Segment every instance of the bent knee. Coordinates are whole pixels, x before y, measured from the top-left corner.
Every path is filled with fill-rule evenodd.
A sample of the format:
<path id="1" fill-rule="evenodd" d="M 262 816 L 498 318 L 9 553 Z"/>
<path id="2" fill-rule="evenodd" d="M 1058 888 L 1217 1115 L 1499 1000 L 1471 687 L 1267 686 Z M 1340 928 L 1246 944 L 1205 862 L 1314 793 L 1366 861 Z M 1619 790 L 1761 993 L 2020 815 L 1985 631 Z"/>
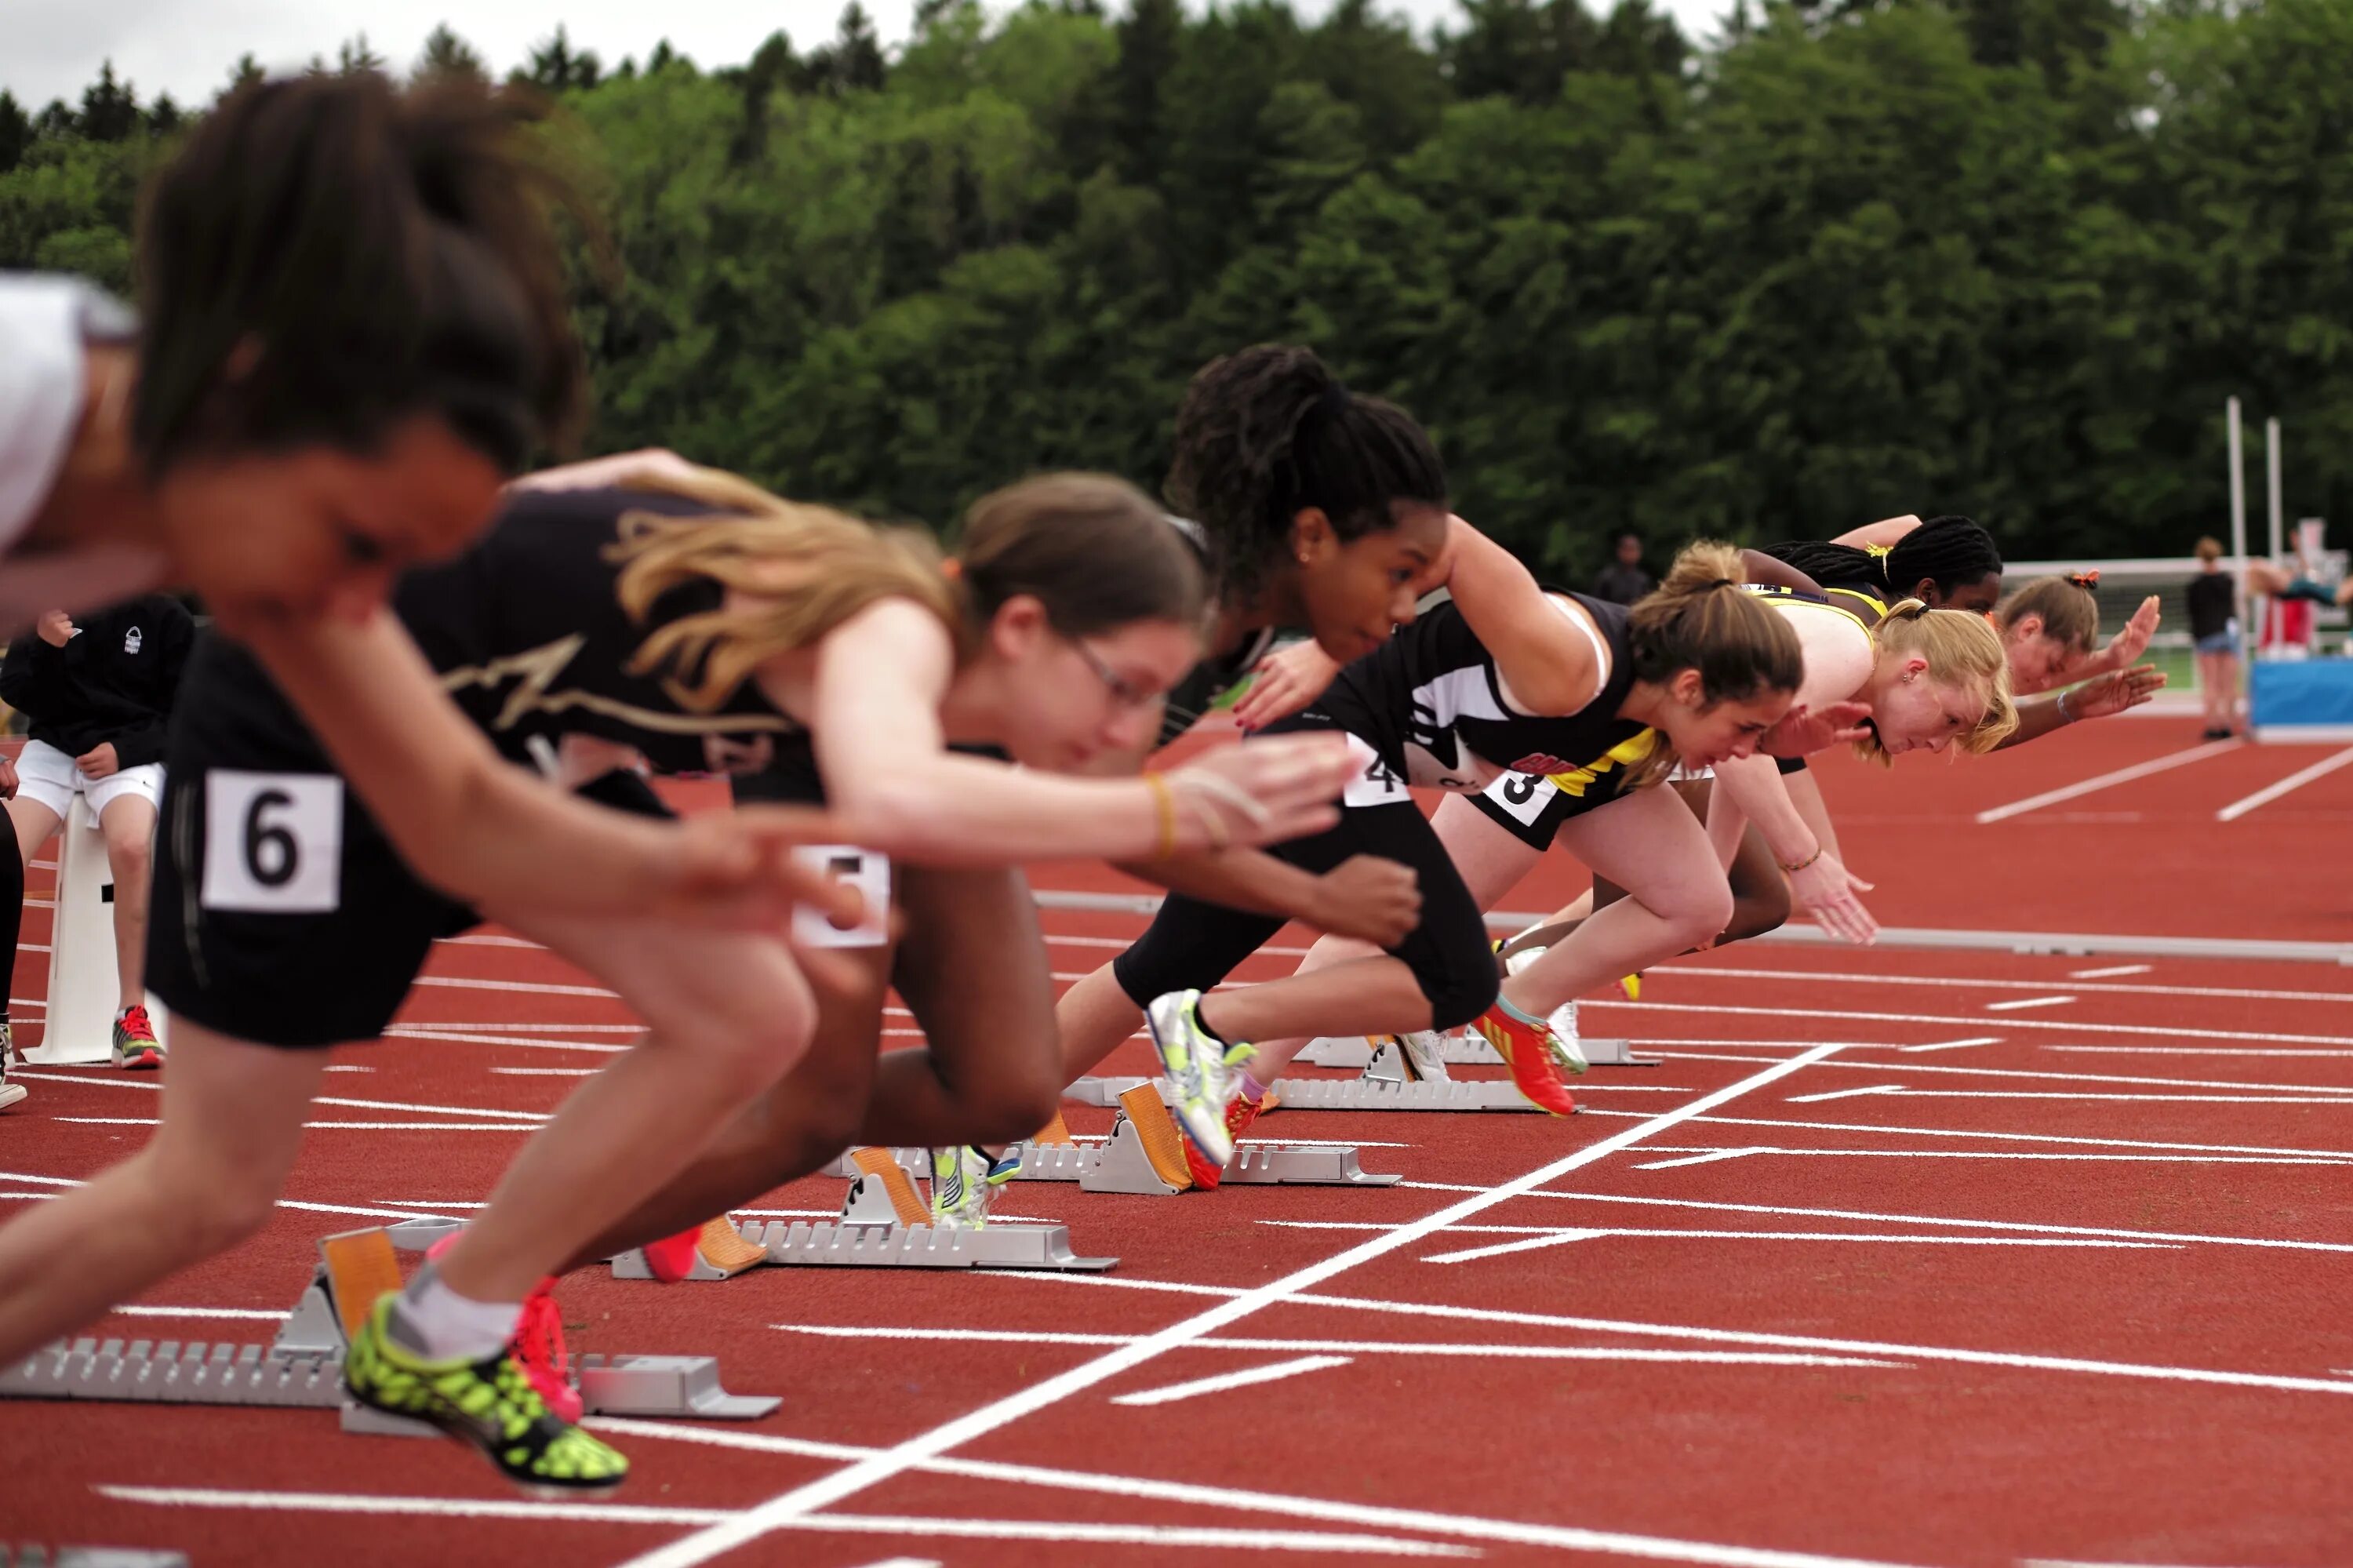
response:
<path id="1" fill-rule="evenodd" d="M 1443 976 L 1417 976 L 1432 1014 L 1431 1027 L 1444 1032 L 1467 1024 L 1493 1008 L 1500 993 L 1501 975 L 1498 966 L 1483 951 L 1475 962 L 1454 966 Z"/>

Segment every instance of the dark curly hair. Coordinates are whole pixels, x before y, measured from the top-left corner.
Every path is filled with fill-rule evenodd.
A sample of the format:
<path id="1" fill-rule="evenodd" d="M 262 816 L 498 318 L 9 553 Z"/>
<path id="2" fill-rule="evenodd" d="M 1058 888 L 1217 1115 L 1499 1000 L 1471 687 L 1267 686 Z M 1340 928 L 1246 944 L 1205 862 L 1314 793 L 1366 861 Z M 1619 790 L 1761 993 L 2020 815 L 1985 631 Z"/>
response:
<path id="1" fill-rule="evenodd" d="M 1939 598 L 1947 598 L 1964 587 L 2001 572 L 2004 567 L 1998 546 L 1983 528 L 1966 516 L 1947 514 L 1926 519 L 1883 555 L 1831 542 L 1794 542 L 1766 546 L 1765 553 L 1806 573 L 1822 587 L 1867 589 L 1891 601 L 1908 596 L 1921 580 L 1933 581 Z"/>

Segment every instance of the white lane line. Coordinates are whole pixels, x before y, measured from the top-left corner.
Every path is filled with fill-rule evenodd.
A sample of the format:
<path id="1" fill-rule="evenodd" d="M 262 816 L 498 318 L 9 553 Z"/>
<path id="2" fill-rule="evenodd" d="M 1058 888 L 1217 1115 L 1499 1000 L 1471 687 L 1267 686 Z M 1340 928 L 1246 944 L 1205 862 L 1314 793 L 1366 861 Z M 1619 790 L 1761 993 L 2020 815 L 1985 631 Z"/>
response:
<path id="1" fill-rule="evenodd" d="M 1353 1364 L 1350 1357 L 1344 1356 L 1310 1355 L 1265 1366 L 1113 1397 L 1109 1403 L 1122 1406 L 1149 1407 L 1286 1379 L 1312 1372 Z"/>
<path id="2" fill-rule="evenodd" d="M 1888 1012 L 1651 1001 L 1590 1001 L 1579 1003 L 1581 1007 L 1608 1007 L 1620 1010 L 1792 1019 L 1800 1018 L 1914 1023 L 1962 1028 L 1983 1025 L 1983 1019 Z M 2025 1030 L 2142 1035 L 2271 1044 L 2353 1046 L 2353 1037 L 2208 1030 L 2158 1024 L 2126 1025 L 2011 1018 L 2004 1021 L 2007 1028 Z M 1760 1040 L 1752 1044 L 1765 1047 L 1777 1043 Z"/>
<path id="3" fill-rule="evenodd" d="M 864 1568 L 945 1568 L 941 1561 L 934 1559 L 920 1559 L 901 1556 L 881 1561 L 864 1566 Z"/>
<path id="4" fill-rule="evenodd" d="M 1945 1043 L 1894 1046 L 1898 1052 L 1905 1054 L 1925 1054 L 2001 1044 L 2004 1037 L 1977 1037 Z"/>
<path id="5" fill-rule="evenodd" d="M 2048 991 L 2046 981 L 1886 974 L 1871 972 L 1683 965 L 1677 964 L 1660 971 L 1680 977 L 1861 984 L 1873 986 Z M 2080 991 L 2099 995 L 2189 997 L 2239 1001 L 2294 1001 L 2339 1004 L 2353 1002 L 2353 991 L 2285 991 L 2176 985 L 2172 984 L 2083 984 Z M 2094 973 L 2147 971 L 2151 966 L 2133 965 L 2113 971 L 2089 971 Z M 1623 1005 L 1609 998 L 1592 998 L 1588 1006 Z"/>
<path id="6" fill-rule="evenodd" d="M 280 1198 L 274 1207 L 302 1212 L 384 1218 L 400 1221 L 438 1217 L 427 1210 L 397 1210 L 389 1208 L 342 1205 Z M 0 1181 L 69 1189 L 84 1185 L 79 1180 L 13 1171 L 0 1171 Z"/>
<path id="7" fill-rule="evenodd" d="M 2190 764 L 2236 749 L 2243 743 L 2236 738 L 2209 743 L 2189 750 L 2136 764 L 1977 813 L 1974 820 L 1979 825 L 2002 821 L 2051 805 Z"/>
<path id="8" fill-rule="evenodd" d="M 2340 1059 L 2353 1056 L 2353 1049 L 2304 1049 L 2258 1048 L 2254 1049 L 2231 1049 L 2218 1054 L 2233 1058 L 2316 1058 Z M 2041 1048 L 2053 1052 L 2180 1055 L 2179 1048 L 2170 1046 L 2121 1046 L 2045 1044 Z"/>
<path id="9" fill-rule="evenodd" d="M 1823 1064 L 1827 1067 L 1884 1075 L 1891 1072 L 2027 1079 L 2064 1083 L 2138 1085 L 2174 1088 L 2247 1089 L 2289 1095 L 2340 1095 L 2353 1091 L 2353 1086 L 2281 1085 L 2250 1081 L 2189 1079 L 2157 1076 L 1919 1064 L 1892 1064 L 1841 1061 Z M 1772 1058 L 1675 1052 L 1678 1059 L 1757 1064 Z M 2121 1048 L 2051 1046 L 2052 1050 L 2117 1049 Z M 2265 1053 L 2232 1053 L 2236 1054 L 2269 1054 Z"/>
<path id="10" fill-rule="evenodd" d="M 304 1130 L 327 1128 L 365 1130 L 457 1132 L 533 1132 L 540 1129 L 537 1123 L 501 1124 L 486 1122 L 390 1122 L 342 1120 L 338 1121 L 307 1121 L 301 1124 Z M 154 1127 L 161 1125 L 159 1118 L 106 1118 L 72 1116 L 47 1118 L 51 1122 L 85 1125 Z"/>
<path id="11" fill-rule="evenodd" d="M 512 1121 L 544 1121 L 552 1119 L 552 1114 L 375 1099 L 319 1096 L 312 1097 L 311 1104 L 350 1108 L 413 1112 Z M 21 1072 L 22 1077 L 162 1093 L 164 1084 L 158 1079 L 80 1075 L 51 1069 L 31 1069 Z"/>
<path id="12" fill-rule="evenodd" d="M 476 1032 L 505 1032 L 512 1033 L 643 1033 L 644 1026 L 640 1023 L 510 1022 L 501 1021 L 482 1022 L 404 1019 L 390 1027 L 388 1034 L 411 1030 Z"/>
<path id="13" fill-rule="evenodd" d="M 1525 1312 L 1443 1304 L 1299 1293 L 1289 1304 L 1446 1319 L 1841 1353 L 1905 1361 L 1933 1361 L 2287 1392 L 2353 1395 L 2352 1381 L 1918 1345 Z M 987 1277 L 1232 1298 L 1247 1294 L 1243 1288 L 1061 1271 L 992 1271 Z"/>
<path id="14" fill-rule="evenodd" d="M 2029 1091 L 1982 1089 L 1953 1090 L 1921 1089 L 1900 1086 L 1878 1086 L 1790 1098 L 1788 1104 L 1814 1103 L 1857 1096 L 1887 1096 L 1911 1098 L 1926 1097 L 1983 1100 L 2093 1101 L 2141 1103 L 2151 1105 L 2353 1105 L 2353 1093 L 2331 1097 L 2308 1094 L 2251 1096 L 2143 1094 L 2105 1091 Z"/>
<path id="15" fill-rule="evenodd" d="M 1469 1540 L 1567 1550 L 1609 1551 L 1655 1561 L 1682 1561 L 1735 1568 L 1834 1568 L 1833 1559 L 1636 1536 L 1609 1537 L 1620 1545 L 1595 1547 L 1595 1532 L 1577 1529 L 1211 1486 L 1151 1478 L 1097 1474 L 1003 1462 L 943 1457 L 913 1467 L 922 1472 L 1132 1499 L 1276 1514 L 1291 1519 L 1403 1530 Z M 586 1425 L 627 1436 L 667 1439 L 729 1449 L 851 1461 L 881 1454 L 882 1450 L 765 1435 L 706 1424 L 661 1424 L 620 1418 L 590 1417 Z M 1209 1295 L 1240 1295 L 1240 1291 L 1202 1287 Z M 1159 1288 L 1149 1281 L 1123 1281 L 1145 1289 Z"/>
<path id="16" fill-rule="evenodd" d="M 288 1314 L 281 1310 L 192 1307 L 127 1305 L 111 1308 L 111 1314 L 152 1318 L 283 1321 Z"/>
<path id="17" fill-rule="evenodd" d="M 386 1038 L 448 1043 L 491 1044 L 518 1048 L 607 1054 L 622 1054 L 635 1047 L 628 1044 L 563 1041 L 410 1025 L 396 1025 L 386 1032 Z"/>
<path id="18" fill-rule="evenodd" d="M 553 983 L 512 981 L 456 976 L 419 976 L 411 982 L 417 987 L 475 990 L 501 992 L 618 999 L 618 992 L 598 987 Z"/>
<path id="19" fill-rule="evenodd" d="M 1185 1349 L 1247 1352 L 1303 1352 L 1344 1355 L 1771 1366 L 1898 1366 L 1897 1362 L 1873 1360 L 1822 1359 L 1774 1352 L 1666 1350 L 1606 1346 L 1504 1345 L 1484 1342 L 1440 1343 L 1409 1341 L 1234 1338 L 1198 1340 Z M 821 1338 L 1088 1347 L 1126 1347 L 1142 1343 L 1150 1336 L 1118 1333 L 780 1323 L 769 1325 L 776 1330 Z M 1385 1231 L 1402 1226 L 1335 1224 L 1329 1228 Z"/>
<path id="20" fill-rule="evenodd" d="M 1799 1217 L 1842 1219 L 1922 1225 L 2069 1235 L 2105 1236 L 2156 1242 L 2227 1245 L 2353 1254 L 2353 1244 L 2189 1233 L 2179 1233 L 1944 1216 L 1587 1192 L 1537 1192 L 1527 1195 L 1532 1198 L 1574 1202 L 1608 1203 Z M 1448 1191 L 1475 1190 L 1453 1184 L 1407 1181 L 1398 1185 Z"/>
<path id="21" fill-rule="evenodd" d="M 2018 1012 L 2073 1003 L 2078 1000 L 2074 995 L 2060 994 L 2034 998 L 2020 999 L 1985 1004 L 1983 1011 L 2000 1012 Z"/>
<path id="22" fill-rule="evenodd" d="M 2174 1141 L 2094 1138 L 2082 1136 L 1936 1128 L 1828 1123 L 1807 1120 L 1700 1116 L 1689 1119 L 1719 1126 L 1782 1128 L 1819 1132 L 1841 1132 L 1939 1139 L 1977 1139 L 2011 1142 L 2020 1141 L 2111 1149 L 2200 1153 L 2272 1155 L 2322 1161 L 2353 1161 L 2353 1151 L 2263 1146 L 2220 1145 Z M 1579 1114 L 1605 1118 L 1625 1118 L 1638 1117 L 1640 1113 L 1586 1107 Z"/>
<path id="23" fill-rule="evenodd" d="M 2152 1241 L 2059 1236 L 1965 1236 L 1876 1234 L 1476 1224 L 1449 1227 L 1449 1234 L 1492 1234 L 1517 1235 L 1527 1239 L 1459 1252 L 1425 1255 L 1421 1262 L 1451 1263 L 1595 1239 L 1808 1242 L 1991 1246 L 2018 1246 L 2131 1250 L 2179 1250 L 2179 1245 Z M 1394 1227 L 1371 1222 L 1262 1220 L 1258 1223 L 1272 1227 L 1314 1230 L 1381 1232 Z"/>
<path id="24" fill-rule="evenodd" d="M 2126 964 L 2070 971 L 2067 978 L 2081 980 L 2087 980 L 2117 978 L 2151 972 L 2154 966 L 2147 964 Z"/>
<path id="25" fill-rule="evenodd" d="M 1476 1556 L 1472 1549 L 1389 1537 L 1332 1531 L 1229 1529 L 1153 1524 L 1134 1526 L 1071 1521 L 1003 1520 L 813 1512 L 776 1526 L 808 1531 L 1074 1543 L 1298 1552 L 1417 1557 Z M 92 1489 L 111 1499 L 175 1508 L 670 1526 L 722 1526 L 738 1516 L 726 1510 L 635 1504 L 575 1503 L 183 1488 L 100 1486 Z"/>
<path id="26" fill-rule="evenodd" d="M 2353 747 L 2333 755 L 2224 807 L 2216 813 L 2216 821 L 2223 823 L 2232 821 L 2316 780 L 2353 763 Z"/>
<path id="27" fill-rule="evenodd" d="M 2055 1153 L 1968 1150 L 1916 1150 L 1805 1148 L 1753 1145 L 1730 1148 L 1674 1150 L 1656 1145 L 1653 1151 L 1690 1156 L 1637 1163 L 1632 1169 L 1642 1171 L 1668 1170 L 1762 1155 L 1809 1158 L 1862 1158 L 2221 1165 L 2292 1165 L 2340 1166 L 2353 1164 L 2353 1160 L 2323 1157 L 2266 1157 L 2237 1155 Z"/>
<path id="28" fill-rule="evenodd" d="M 629 1568 L 690 1568 L 757 1539 L 776 1522 L 795 1520 L 1086 1390 L 1366 1263 L 1402 1248 L 1423 1236 L 1603 1159 L 1824 1059 L 1841 1047 L 1826 1044 L 1556 1160 L 1481 1194 L 1468 1196 L 1409 1226 L 1376 1237 L 1170 1325 L 1134 1345 L 1119 1348 L 893 1446 L 884 1453 L 774 1497 L 734 1520 L 697 1532 L 634 1560 Z"/>

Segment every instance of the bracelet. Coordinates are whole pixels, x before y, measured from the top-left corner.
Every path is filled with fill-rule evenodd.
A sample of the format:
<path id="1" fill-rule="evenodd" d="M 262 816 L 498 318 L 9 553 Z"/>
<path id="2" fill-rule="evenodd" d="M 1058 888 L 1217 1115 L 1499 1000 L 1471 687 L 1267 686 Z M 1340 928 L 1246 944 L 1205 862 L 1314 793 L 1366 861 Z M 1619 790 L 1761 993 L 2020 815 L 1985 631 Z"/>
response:
<path id="1" fill-rule="evenodd" d="M 2054 705 L 2063 724 L 2071 724 L 2076 721 L 2076 716 L 2070 712 L 2067 705 L 2067 700 L 2073 692 L 2061 692 Z"/>
<path id="2" fill-rule="evenodd" d="M 1146 771 L 1141 777 L 1153 794 L 1155 813 L 1157 840 L 1153 858 L 1162 860 L 1171 858 L 1176 847 L 1176 806 L 1172 789 L 1163 775 L 1156 771 Z"/>
<path id="3" fill-rule="evenodd" d="M 1794 874 L 1806 870 L 1821 858 L 1823 848 L 1819 842 L 1816 851 L 1802 861 L 1795 863 L 1780 863 L 1780 867 L 1786 874 Z"/>

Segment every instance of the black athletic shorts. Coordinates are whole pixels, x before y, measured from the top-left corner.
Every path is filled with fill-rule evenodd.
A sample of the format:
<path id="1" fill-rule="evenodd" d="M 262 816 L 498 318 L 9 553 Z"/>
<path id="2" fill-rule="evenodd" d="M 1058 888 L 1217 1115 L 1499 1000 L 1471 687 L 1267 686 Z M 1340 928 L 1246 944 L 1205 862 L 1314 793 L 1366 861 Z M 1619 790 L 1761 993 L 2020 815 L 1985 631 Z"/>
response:
<path id="1" fill-rule="evenodd" d="M 418 880 L 332 767 L 318 742 L 249 654 L 217 639 L 203 639 L 188 662 L 173 713 L 147 949 L 147 982 L 173 1014 L 237 1039 L 290 1050 L 378 1038 L 406 997 L 434 941 L 480 923 L 477 912 Z M 616 771 L 585 787 L 582 795 L 639 815 L 670 815 L 643 777 Z"/>
<path id="2" fill-rule="evenodd" d="M 1565 773 L 1547 775 L 1507 773 L 1471 800 L 1482 813 L 1532 848 L 1548 851 L 1562 823 L 1624 797 L 1631 772 L 1648 758 L 1651 747 L 1662 743 L 1654 731 L 1645 730 L 1592 764 Z"/>
<path id="3" fill-rule="evenodd" d="M 1366 770 L 1344 793 L 1340 823 L 1322 833 L 1268 848 L 1267 853 L 1319 875 L 1362 853 L 1403 863 L 1417 873 L 1422 901 L 1419 924 L 1388 952 L 1408 965 L 1432 1010 L 1434 1027 L 1445 1029 L 1471 1022 L 1493 1003 L 1500 982 L 1482 915 L 1430 825 L 1402 784 L 1403 755 L 1390 756 L 1350 725 L 1317 708 L 1270 726 L 1266 734 L 1342 731 L 1358 742 Z M 1271 938 L 1287 922 L 1170 893 L 1145 934 L 1113 960 L 1114 975 L 1127 996 L 1141 1007 L 1170 991 L 1211 989 Z"/>

